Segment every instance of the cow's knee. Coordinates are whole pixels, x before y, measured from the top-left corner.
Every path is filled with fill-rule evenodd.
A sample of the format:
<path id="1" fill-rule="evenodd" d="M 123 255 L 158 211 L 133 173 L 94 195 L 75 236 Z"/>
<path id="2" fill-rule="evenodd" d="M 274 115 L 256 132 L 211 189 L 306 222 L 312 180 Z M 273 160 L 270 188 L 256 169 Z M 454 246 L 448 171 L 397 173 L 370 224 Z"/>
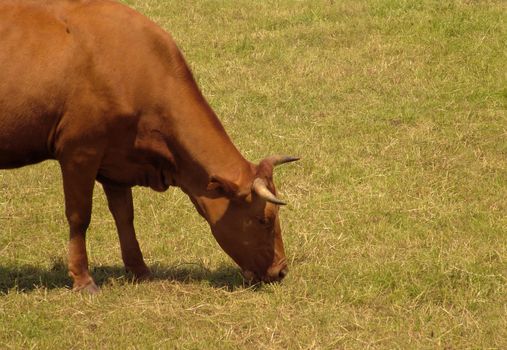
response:
<path id="1" fill-rule="evenodd" d="M 91 215 L 79 213 L 67 213 L 67 219 L 69 226 L 71 234 L 73 233 L 77 233 L 84 234 L 87 230 L 90 224 L 91 220 Z"/>

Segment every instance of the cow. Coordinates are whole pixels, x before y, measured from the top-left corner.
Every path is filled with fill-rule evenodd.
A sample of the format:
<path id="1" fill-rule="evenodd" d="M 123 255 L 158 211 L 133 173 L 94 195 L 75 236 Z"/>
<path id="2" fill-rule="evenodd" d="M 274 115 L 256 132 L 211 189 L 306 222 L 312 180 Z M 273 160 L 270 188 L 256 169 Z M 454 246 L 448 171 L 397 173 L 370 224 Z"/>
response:
<path id="1" fill-rule="evenodd" d="M 216 115 L 201 93 L 183 56 L 170 34 L 136 11 L 115 1 L 105 0 L 5 0 L 0 3 L 0 169 L 12 169 L 52 159 L 59 162 L 63 181 L 65 212 L 70 232 L 68 247 L 68 269 L 75 291 L 97 292 L 98 288 L 89 272 L 85 236 L 91 218 L 93 189 L 96 182 L 102 185 L 118 232 L 123 262 L 127 271 L 140 280 L 150 278 L 150 270 L 145 263 L 135 234 L 132 195 L 132 186 L 145 186 L 161 193 L 171 186 L 177 186 L 186 193 L 200 215 L 206 219 L 217 242 L 240 268 L 244 278 L 250 282 L 279 282 L 288 272 L 278 214 L 279 206 L 286 204 L 277 197 L 273 179 L 273 167 L 299 159 L 291 156 L 270 156 L 255 164 L 247 161 L 233 144 Z"/>

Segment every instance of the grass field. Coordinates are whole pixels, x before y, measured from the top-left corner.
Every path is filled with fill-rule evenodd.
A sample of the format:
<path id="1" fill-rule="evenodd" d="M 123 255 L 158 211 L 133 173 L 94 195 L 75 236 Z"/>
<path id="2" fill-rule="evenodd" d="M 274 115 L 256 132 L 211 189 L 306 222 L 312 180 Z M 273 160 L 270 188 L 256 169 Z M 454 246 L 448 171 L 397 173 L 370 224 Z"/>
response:
<path id="1" fill-rule="evenodd" d="M 146 189 L 135 189 L 136 226 L 145 257 L 155 273 L 154 281 L 135 285 L 123 271 L 115 228 L 100 187 L 96 187 L 93 218 L 88 241 L 91 266 L 102 293 L 93 297 L 70 292 L 65 262 L 68 231 L 64 214 L 60 172 L 55 161 L 12 171 L 0 171 L 0 348 L 83 349 L 115 348 L 248 349 L 507 349 L 507 4 L 502 1 L 373 0 L 287 1 L 192 1 L 130 0 L 126 2 L 174 34 L 205 94 L 241 152 L 251 161 L 282 152 L 303 157 L 300 162 L 277 169 L 276 180 L 282 197 L 291 203 L 280 211 L 290 271 L 284 283 L 251 288 L 244 286 L 238 270 L 213 239 L 209 229 L 180 190 L 172 189 L 162 195 Z"/>

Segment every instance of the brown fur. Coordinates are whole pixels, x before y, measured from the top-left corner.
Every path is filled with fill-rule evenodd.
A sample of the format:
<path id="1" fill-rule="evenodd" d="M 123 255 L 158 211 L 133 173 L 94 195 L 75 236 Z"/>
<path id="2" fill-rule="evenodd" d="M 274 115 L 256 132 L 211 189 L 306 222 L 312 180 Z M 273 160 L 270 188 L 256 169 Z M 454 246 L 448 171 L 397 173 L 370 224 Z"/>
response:
<path id="1" fill-rule="evenodd" d="M 0 7 L 0 168 L 15 168 L 53 158 L 60 163 L 64 185 L 66 213 L 70 229 L 69 256 L 69 272 L 74 281 L 74 289 L 95 291 L 96 287 L 89 273 L 85 244 L 85 233 L 90 221 L 94 180 L 102 183 L 117 226 L 125 267 L 142 279 L 150 274 L 144 262 L 134 233 L 131 187 L 137 185 L 148 186 L 158 191 L 165 191 L 170 185 L 180 187 L 190 198 L 199 212 L 208 221 L 219 244 L 242 268 L 248 276 L 268 281 L 281 279 L 286 267 L 277 207 L 256 196 L 250 189 L 255 176 L 262 176 L 274 193 L 271 167 L 263 162 L 261 168 L 245 160 L 232 143 L 218 119 L 201 94 L 183 57 L 170 36 L 147 18 L 116 2 L 104 0 L 49 0 L 45 1 L 3 1 Z"/>

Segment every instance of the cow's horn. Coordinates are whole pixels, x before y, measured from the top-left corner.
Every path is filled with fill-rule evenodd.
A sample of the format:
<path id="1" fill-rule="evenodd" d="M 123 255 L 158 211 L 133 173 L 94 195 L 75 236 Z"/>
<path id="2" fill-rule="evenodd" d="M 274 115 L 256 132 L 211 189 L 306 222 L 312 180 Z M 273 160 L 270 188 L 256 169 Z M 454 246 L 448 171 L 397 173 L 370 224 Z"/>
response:
<path id="1" fill-rule="evenodd" d="M 296 161 L 300 159 L 299 157 L 296 157 L 284 155 L 273 155 L 275 156 L 268 157 L 268 161 L 274 165 L 272 166 L 275 166 L 290 162 L 292 162 Z"/>
<path id="2" fill-rule="evenodd" d="M 267 187 L 265 181 L 260 178 L 256 178 L 253 183 L 252 187 L 255 193 L 265 200 L 274 204 L 282 205 L 286 205 L 287 204 L 283 201 L 278 199 Z"/>

